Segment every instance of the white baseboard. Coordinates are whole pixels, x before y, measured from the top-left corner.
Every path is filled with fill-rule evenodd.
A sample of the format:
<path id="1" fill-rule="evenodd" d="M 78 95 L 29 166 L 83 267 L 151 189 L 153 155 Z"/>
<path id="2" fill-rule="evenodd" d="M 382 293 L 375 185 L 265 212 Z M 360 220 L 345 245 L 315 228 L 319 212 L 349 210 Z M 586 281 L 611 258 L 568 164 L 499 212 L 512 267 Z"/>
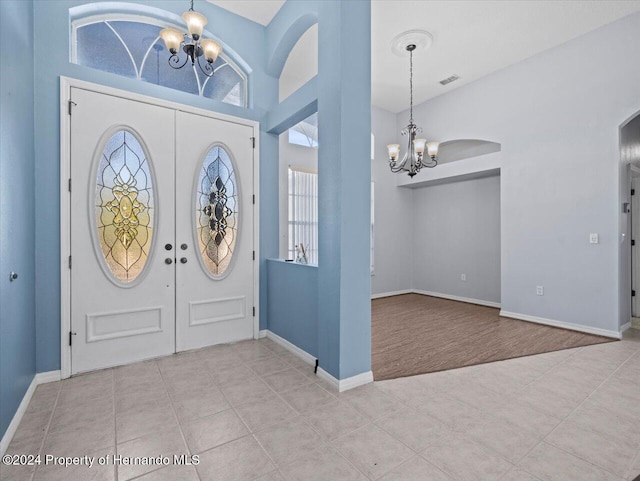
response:
<path id="1" fill-rule="evenodd" d="M 35 378 L 37 382 L 37 385 L 53 382 L 60 381 L 61 379 L 61 373 L 60 369 L 55 371 L 51 371 L 39 373 L 36 374 Z"/>
<path id="2" fill-rule="evenodd" d="M 576 331 L 602 336 L 620 339 L 621 337 L 621 332 L 592 327 L 561 321 L 543 318 L 500 310 L 500 316 L 540 324 Z"/>
<path id="3" fill-rule="evenodd" d="M 623 333 L 629 329 L 630 329 L 632 325 L 631 321 L 621 326 L 620 327 L 620 332 Z"/>
<path id="4" fill-rule="evenodd" d="M 0 441 L 0 457 L 4 455 L 9 446 L 26 411 L 34 393 L 38 385 L 61 380 L 61 371 L 58 370 L 41 373 L 37 373 L 32 380 L 5 433 Z"/>
<path id="5" fill-rule="evenodd" d="M 260 330 L 259 333 L 258 338 L 261 339 L 267 337 L 267 330 Z"/>
<path id="6" fill-rule="evenodd" d="M 371 299 L 375 299 L 394 296 L 406 294 L 414 293 L 414 289 L 404 289 L 406 290 L 401 290 L 389 292 L 374 294 L 371 295 Z"/>
<path id="7" fill-rule="evenodd" d="M 342 392 L 368 383 L 373 382 L 373 375 L 371 371 L 354 376 L 341 380 L 337 379 L 320 367 L 318 367 L 317 376 L 327 382 L 338 391 Z M 266 337 L 285 348 L 308 364 L 315 365 L 316 361 L 315 357 L 278 335 L 267 329 Z"/>
<path id="8" fill-rule="evenodd" d="M 318 369 L 317 376 L 327 382 L 339 392 L 343 392 L 357 387 L 366 384 L 373 382 L 373 376 L 372 371 L 365 372 L 345 379 L 339 380 L 327 372 L 323 369 L 319 367 Z"/>
<path id="9" fill-rule="evenodd" d="M 477 299 L 445 294 L 429 291 L 417 290 L 413 290 L 413 293 L 435 297 L 447 299 L 462 302 L 485 306 L 489 307 L 500 308 L 501 304 L 497 302 L 481 300 Z"/>
<path id="10" fill-rule="evenodd" d="M 316 361 L 315 357 L 303 350 L 292 343 L 281 337 L 269 330 L 266 330 L 266 337 L 283 347 L 295 355 L 308 364 L 315 366 Z"/>

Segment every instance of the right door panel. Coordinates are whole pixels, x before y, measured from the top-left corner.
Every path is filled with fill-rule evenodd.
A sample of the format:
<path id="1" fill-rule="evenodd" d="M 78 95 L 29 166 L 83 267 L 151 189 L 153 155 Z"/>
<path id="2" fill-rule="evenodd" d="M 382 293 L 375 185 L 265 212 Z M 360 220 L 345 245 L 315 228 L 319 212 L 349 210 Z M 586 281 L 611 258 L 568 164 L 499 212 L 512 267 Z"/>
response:
<path id="1" fill-rule="evenodd" d="M 253 166 L 252 127 L 183 112 L 176 112 L 176 237 L 177 249 L 176 284 L 176 338 L 178 351 L 252 338 L 253 334 L 253 298 L 254 294 L 253 259 Z"/>

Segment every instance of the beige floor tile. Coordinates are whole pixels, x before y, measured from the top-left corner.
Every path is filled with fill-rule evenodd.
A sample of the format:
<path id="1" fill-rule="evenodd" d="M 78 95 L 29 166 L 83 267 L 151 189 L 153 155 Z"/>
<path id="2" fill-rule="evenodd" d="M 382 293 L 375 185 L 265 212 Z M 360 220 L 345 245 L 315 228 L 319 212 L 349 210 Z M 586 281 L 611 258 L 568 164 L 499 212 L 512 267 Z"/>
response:
<path id="1" fill-rule="evenodd" d="M 544 481 L 621 481 L 618 477 L 581 459 L 545 443 L 541 443 L 532 452 L 528 454 L 526 458 L 520 462 L 520 467 Z"/>
<path id="2" fill-rule="evenodd" d="M 246 365 L 238 364 L 227 367 L 222 367 L 215 370 L 210 370 L 210 374 L 213 380 L 218 386 L 222 387 L 239 384 L 248 380 L 256 379 L 256 373 Z"/>
<path id="3" fill-rule="evenodd" d="M 62 381 L 48 383 L 37 386 L 37 387 L 32 397 L 28 407 L 26 413 L 29 414 L 45 410 L 46 411 L 52 411 L 62 385 Z"/>
<path id="4" fill-rule="evenodd" d="M 275 467 L 266 454 L 252 436 L 247 436 L 203 453 L 200 457 L 200 463 L 196 468 L 200 477 L 201 481 L 252 481 L 275 470 Z"/>
<path id="5" fill-rule="evenodd" d="M 52 411 L 48 410 L 25 414 L 12 439 L 12 443 L 16 443 L 28 438 L 38 437 L 43 440 L 51 418 Z"/>
<path id="6" fill-rule="evenodd" d="M 363 473 L 371 479 L 377 479 L 398 466 L 414 455 L 413 451 L 376 426 L 369 424 L 334 441 L 333 446 Z"/>
<path id="7" fill-rule="evenodd" d="M 292 389 L 281 394 L 282 398 L 286 401 L 298 412 L 303 413 L 316 410 L 327 404 L 336 400 L 335 396 L 317 384 L 311 383 Z"/>
<path id="8" fill-rule="evenodd" d="M 305 376 L 297 370 L 293 368 L 289 368 L 289 369 L 271 374 L 263 377 L 263 379 L 275 392 L 282 393 L 310 383 L 309 378 Z"/>
<path id="9" fill-rule="evenodd" d="M 12 440 L 7 449 L 6 454 L 15 455 L 36 455 L 41 452 L 41 451 L 45 437 L 45 433 L 36 433 L 36 434 L 15 439 Z"/>
<path id="10" fill-rule="evenodd" d="M 167 408 L 171 408 L 171 401 L 166 390 L 160 390 L 136 390 L 124 392 L 116 392 L 115 397 L 115 407 L 116 415 L 123 414 L 132 411 L 138 411 L 142 409 Z"/>
<path id="11" fill-rule="evenodd" d="M 105 425 L 114 422 L 114 402 L 112 397 L 101 399 L 93 399 L 86 403 L 75 405 L 58 405 L 55 410 L 51 419 L 49 430 L 51 432 L 68 431 L 77 429 L 86 426 Z"/>
<path id="12" fill-rule="evenodd" d="M 150 457 L 167 456 L 173 459 L 174 455 L 188 454 L 181 434 L 179 430 L 175 430 L 152 434 L 123 443 L 117 446 L 118 455 L 125 457 Z M 140 465 L 119 465 L 117 470 L 119 481 L 125 481 L 158 469 L 158 466 Z"/>
<path id="13" fill-rule="evenodd" d="M 232 345 L 239 357 L 245 362 L 257 361 L 271 357 L 275 354 L 266 347 L 253 341 L 245 341 Z"/>
<path id="14" fill-rule="evenodd" d="M 543 439 L 543 435 L 538 435 L 533 432 L 504 421 L 496 417 L 492 417 L 485 423 L 474 427 L 468 430 L 465 434 L 468 438 L 489 449 L 503 458 L 515 464 L 520 460 Z"/>
<path id="15" fill-rule="evenodd" d="M 171 465 L 152 472 L 136 479 L 136 481 L 199 481 L 198 475 L 194 466 Z"/>
<path id="16" fill-rule="evenodd" d="M 216 386 L 210 386 L 199 391 L 175 393 L 172 396 L 174 407 L 179 420 L 182 422 L 190 421 L 223 411 L 230 407 L 223 393 Z"/>
<path id="17" fill-rule="evenodd" d="M 286 481 L 284 477 L 278 472 L 274 471 L 270 473 L 260 477 L 255 480 L 256 481 Z"/>
<path id="18" fill-rule="evenodd" d="M 261 399 L 265 396 L 274 392 L 263 382 L 257 377 L 248 381 L 228 386 L 222 387 L 222 391 L 229 402 L 234 406 L 236 406 L 257 401 Z"/>
<path id="19" fill-rule="evenodd" d="M 267 338 L 263 338 L 257 341 L 261 346 L 265 347 L 277 355 L 280 355 L 291 352 L 287 350 L 287 349 L 273 341 L 272 339 Z"/>
<path id="20" fill-rule="evenodd" d="M 107 424 L 90 425 L 80 426 L 72 430 L 66 430 L 47 434 L 43 449 L 43 453 L 50 454 L 56 456 L 82 456 L 88 453 L 98 451 L 103 448 L 111 448 L 115 446 L 115 435 L 114 422 L 112 421 Z"/>
<path id="21" fill-rule="evenodd" d="M 560 419 L 564 419 L 568 416 L 579 406 L 580 402 L 565 396 L 562 391 L 552 390 L 547 387 L 530 385 L 515 396 L 515 400 L 516 404 L 525 404 L 543 413 Z"/>
<path id="22" fill-rule="evenodd" d="M 640 423 L 634 419 L 619 415 L 607 408 L 591 402 L 591 400 L 588 400 L 573 413 L 567 420 L 589 430 L 611 439 L 616 442 L 628 444 L 640 449 Z"/>
<path id="23" fill-rule="evenodd" d="M 288 369 L 290 368 L 290 365 L 276 356 L 273 357 L 264 359 L 264 360 L 255 361 L 248 364 L 248 365 L 257 375 L 264 376 Z"/>
<path id="24" fill-rule="evenodd" d="M 419 456 L 414 456 L 413 458 L 391 471 L 380 479 L 382 481 L 454 481 L 454 479 L 445 474 L 445 473 Z"/>
<path id="25" fill-rule="evenodd" d="M 110 380 L 105 382 L 87 383 L 68 385 L 64 383 L 59 395 L 56 406 L 61 407 L 74 408 L 89 405 L 95 401 L 103 400 L 113 398 L 113 381 Z"/>
<path id="26" fill-rule="evenodd" d="M 116 414 L 116 435 L 118 444 L 154 433 L 164 431 L 174 431 L 179 428 L 173 411 L 170 406 L 166 406 L 144 407 L 137 410 L 129 410 L 121 414 Z"/>
<path id="27" fill-rule="evenodd" d="M 0 480 L 5 481 L 31 481 L 35 470 L 35 466 L 15 465 L 5 465 L 0 462 Z"/>
<path id="28" fill-rule="evenodd" d="M 456 479 L 467 481 L 497 481 L 512 468 L 512 465 L 496 454 L 469 439 L 465 436 L 455 433 L 446 433 L 442 432 L 435 434 L 431 440 L 431 445 L 421 454 L 425 459 Z"/>
<path id="29" fill-rule="evenodd" d="M 636 478 L 640 476 L 640 451 L 637 455 L 635 460 L 633 464 L 627 472 L 626 475 L 625 480 L 633 481 L 637 479 Z"/>
<path id="30" fill-rule="evenodd" d="M 322 447 L 308 453 L 296 461 L 281 468 L 281 472 L 288 481 L 366 481 L 366 478 L 352 465 L 334 449 L 330 447 Z"/>
<path id="31" fill-rule="evenodd" d="M 511 398 L 508 403 L 500 405 L 500 407 L 489 411 L 497 420 L 505 422 L 535 435 L 541 438 L 551 432 L 561 421 L 557 418 L 541 412 L 526 404 L 517 402 Z"/>
<path id="32" fill-rule="evenodd" d="M 256 432 L 272 425 L 280 423 L 297 415 L 293 409 L 276 394 L 271 393 L 258 400 L 253 402 L 240 405 L 235 408 L 237 412 L 252 432 Z"/>
<path id="33" fill-rule="evenodd" d="M 324 405 L 316 409 L 306 412 L 303 416 L 306 422 L 310 425 L 327 440 L 334 440 L 359 428 L 370 422 L 366 417 L 362 415 L 354 408 L 346 402 L 333 400 L 335 401 Z"/>
<path id="34" fill-rule="evenodd" d="M 529 473 L 518 468 L 514 468 L 506 474 L 500 481 L 540 481 L 539 478 L 535 477 Z"/>
<path id="35" fill-rule="evenodd" d="M 41 464 L 37 469 L 33 481 L 115 481 L 115 467 L 112 461 L 114 452 L 112 449 L 95 452 L 82 454 L 94 459 L 91 468 L 87 464 L 75 466 L 62 466 L 58 464 Z M 96 460 L 100 457 L 109 457 L 109 463 L 102 465 Z"/>
<path id="36" fill-rule="evenodd" d="M 627 442 L 614 441 L 612 438 L 608 438 L 570 422 L 564 422 L 547 437 L 544 441 L 550 444 L 611 472 L 619 476 L 623 477 L 631 466 L 634 460 L 638 450 Z"/>
<path id="37" fill-rule="evenodd" d="M 369 384 L 339 394 L 339 398 L 347 402 L 359 412 L 370 419 L 374 420 L 382 417 L 387 416 L 403 407 L 402 403 L 380 389 L 374 384 Z"/>
<path id="38" fill-rule="evenodd" d="M 255 433 L 255 437 L 262 447 L 276 464 L 280 466 L 288 464 L 300 459 L 308 453 L 324 444 L 323 438 L 298 417 Z"/>
<path id="39" fill-rule="evenodd" d="M 389 416 L 376 421 L 376 425 L 384 430 L 392 436 L 417 452 L 424 450 L 429 446 L 430 440 L 436 432 L 446 429 L 441 423 L 425 414 L 412 409 L 407 408 Z"/>
<path id="40" fill-rule="evenodd" d="M 417 408 L 421 412 L 439 421 L 450 429 L 457 431 L 464 432 L 472 428 L 485 422 L 489 417 L 487 413 L 477 408 L 446 395 L 437 395 L 426 400 L 424 404 Z"/>
<path id="41" fill-rule="evenodd" d="M 199 453 L 212 448 L 249 434 L 247 427 L 233 410 L 230 409 L 225 411 L 193 421 L 183 424 L 183 431 L 189 448 L 192 453 Z"/>

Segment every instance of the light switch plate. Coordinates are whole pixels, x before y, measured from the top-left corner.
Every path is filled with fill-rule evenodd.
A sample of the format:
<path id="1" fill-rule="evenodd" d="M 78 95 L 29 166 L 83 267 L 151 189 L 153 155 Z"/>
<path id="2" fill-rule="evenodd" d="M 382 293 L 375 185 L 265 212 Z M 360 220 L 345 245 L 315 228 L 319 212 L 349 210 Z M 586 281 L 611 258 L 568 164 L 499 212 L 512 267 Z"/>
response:
<path id="1" fill-rule="evenodd" d="M 536 286 L 536 295 L 541 296 L 545 295 L 544 294 L 544 287 L 542 286 Z"/>
<path id="2" fill-rule="evenodd" d="M 595 233 L 591 233 L 589 237 L 589 242 L 592 244 L 598 244 L 599 242 L 599 234 Z"/>

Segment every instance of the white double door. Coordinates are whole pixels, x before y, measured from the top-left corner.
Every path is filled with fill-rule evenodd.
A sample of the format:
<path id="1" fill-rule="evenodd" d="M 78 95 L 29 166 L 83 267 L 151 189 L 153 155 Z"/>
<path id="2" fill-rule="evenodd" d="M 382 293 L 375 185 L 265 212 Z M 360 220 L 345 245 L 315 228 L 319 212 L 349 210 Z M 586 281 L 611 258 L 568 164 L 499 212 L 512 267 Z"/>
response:
<path id="1" fill-rule="evenodd" d="M 254 337 L 254 208 L 252 197 L 254 170 L 253 127 L 152 104 L 72 87 L 70 155 L 70 254 L 71 374 L 137 361 L 214 344 Z"/>

